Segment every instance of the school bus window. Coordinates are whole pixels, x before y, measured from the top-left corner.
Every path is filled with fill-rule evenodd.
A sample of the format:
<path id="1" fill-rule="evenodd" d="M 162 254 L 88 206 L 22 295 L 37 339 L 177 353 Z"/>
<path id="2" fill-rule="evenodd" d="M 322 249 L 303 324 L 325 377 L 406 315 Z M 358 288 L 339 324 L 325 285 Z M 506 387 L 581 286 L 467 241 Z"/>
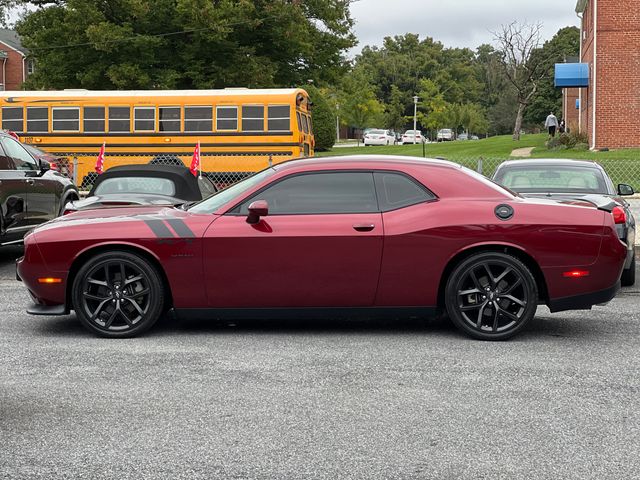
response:
<path id="1" fill-rule="evenodd" d="M 105 107 L 84 107 L 83 112 L 83 127 L 85 132 L 101 133 L 105 131 Z"/>
<path id="2" fill-rule="evenodd" d="M 298 132 L 302 133 L 303 131 L 301 116 L 300 112 L 296 112 L 297 122 Z"/>
<path id="3" fill-rule="evenodd" d="M 78 132 L 80 128 L 80 120 L 79 122 L 80 111 L 80 107 L 52 107 L 52 131 L 59 131 Z"/>
<path id="4" fill-rule="evenodd" d="M 134 131 L 155 131 L 155 107 L 134 107 Z"/>
<path id="5" fill-rule="evenodd" d="M 109 107 L 109 132 L 130 132 L 130 107 Z"/>
<path id="6" fill-rule="evenodd" d="M 184 108 L 185 114 L 185 131 L 196 132 L 212 132 L 212 106 L 191 106 Z"/>
<path id="7" fill-rule="evenodd" d="M 304 133 L 308 134 L 309 132 L 309 127 L 306 114 L 305 116 L 303 113 L 301 116 L 302 120 L 302 124 Z"/>
<path id="8" fill-rule="evenodd" d="M 287 105 L 272 105 L 268 107 L 268 131 L 290 131 L 290 107 Z"/>
<path id="9" fill-rule="evenodd" d="M 311 115 L 309 115 L 307 116 L 308 120 L 309 133 L 312 134 L 313 134 L 313 124 Z"/>
<path id="10" fill-rule="evenodd" d="M 264 131 L 264 106 L 252 105 L 242 106 L 242 130 L 246 132 L 249 131 Z"/>
<path id="11" fill-rule="evenodd" d="M 49 127 L 48 124 L 48 107 L 27 107 L 27 132 L 32 133 L 37 133 L 48 132 Z"/>
<path id="12" fill-rule="evenodd" d="M 237 131 L 238 127 L 238 107 L 234 106 L 223 106 L 217 107 L 216 116 L 216 129 L 219 131 Z"/>
<path id="13" fill-rule="evenodd" d="M 180 107 L 159 107 L 159 130 L 162 132 L 180 132 Z"/>
<path id="14" fill-rule="evenodd" d="M 23 132 L 23 107 L 2 107 L 2 128 L 6 130 L 11 130 L 11 131 L 20 133 Z"/>

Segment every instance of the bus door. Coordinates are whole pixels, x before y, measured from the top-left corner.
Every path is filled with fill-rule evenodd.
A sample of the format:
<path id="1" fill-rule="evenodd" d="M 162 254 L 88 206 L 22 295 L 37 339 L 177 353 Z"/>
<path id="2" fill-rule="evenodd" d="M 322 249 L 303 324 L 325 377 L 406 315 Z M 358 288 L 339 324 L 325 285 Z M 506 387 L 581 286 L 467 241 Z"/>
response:
<path id="1" fill-rule="evenodd" d="M 300 139 L 300 143 L 303 145 L 299 156 L 306 157 L 310 156 L 311 152 L 311 139 L 308 116 L 304 113 L 300 111 L 296 111 L 297 116 L 298 128 Z"/>

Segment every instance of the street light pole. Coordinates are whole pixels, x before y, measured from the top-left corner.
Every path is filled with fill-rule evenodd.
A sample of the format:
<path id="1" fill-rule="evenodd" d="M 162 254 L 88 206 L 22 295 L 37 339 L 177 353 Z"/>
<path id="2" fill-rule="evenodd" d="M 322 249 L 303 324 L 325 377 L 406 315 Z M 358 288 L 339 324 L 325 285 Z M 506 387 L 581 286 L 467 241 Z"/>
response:
<path id="1" fill-rule="evenodd" d="M 419 98 L 417 95 L 413 97 L 414 103 L 414 115 L 413 136 L 413 143 L 415 146 L 416 142 L 416 138 L 417 120 L 417 107 Z"/>
<path id="2" fill-rule="evenodd" d="M 336 105 L 336 143 L 338 143 L 340 139 L 340 131 L 339 114 L 339 110 L 340 106 L 337 102 Z"/>

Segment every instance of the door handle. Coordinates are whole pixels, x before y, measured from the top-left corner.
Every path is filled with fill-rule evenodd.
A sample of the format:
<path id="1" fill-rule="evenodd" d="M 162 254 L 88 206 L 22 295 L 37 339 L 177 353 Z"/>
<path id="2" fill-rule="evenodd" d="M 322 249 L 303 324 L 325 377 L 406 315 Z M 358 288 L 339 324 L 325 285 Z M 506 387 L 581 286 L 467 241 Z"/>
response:
<path id="1" fill-rule="evenodd" d="M 29 178 L 30 179 L 26 179 L 25 182 L 30 185 L 34 185 L 35 181 L 34 180 Z"/>
<path id="2" fill-rule="evenodd" d="M 353 225 L 354 230 L 358 231 L 359 232 L 368 232 L 372 231 L 375 227 L 375 225 L 373 224 L 357 224 Z"/>

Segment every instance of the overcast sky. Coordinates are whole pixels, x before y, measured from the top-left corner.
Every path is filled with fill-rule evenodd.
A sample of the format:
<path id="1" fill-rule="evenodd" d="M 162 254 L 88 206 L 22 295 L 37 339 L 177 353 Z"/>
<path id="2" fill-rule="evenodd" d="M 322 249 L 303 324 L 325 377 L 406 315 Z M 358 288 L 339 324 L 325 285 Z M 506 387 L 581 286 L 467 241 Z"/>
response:
<path id="1" fill-rule="evenodd" d="M 365 45 L 381 45 L 384 37 L 409 33 L 418 33 L 421 39 L 431 37 L 449 47 L 468 47 L 473 49 L 484 43 L 494 44 L 493 36 L 489 31 L 495 31 L 503 24 L 507 24 L 515 20 L 533 23 L 542 22 L 544 26 L 544 40 L 548 40 L 561 28 L 567 26 L 579 26 L 579 21 L 575 13 L 576 0 L 357 0 L 351 7 L 352 15 L 356 22 L 355 29 L 359 44 L 351 53 L 355 56 Z"/>

